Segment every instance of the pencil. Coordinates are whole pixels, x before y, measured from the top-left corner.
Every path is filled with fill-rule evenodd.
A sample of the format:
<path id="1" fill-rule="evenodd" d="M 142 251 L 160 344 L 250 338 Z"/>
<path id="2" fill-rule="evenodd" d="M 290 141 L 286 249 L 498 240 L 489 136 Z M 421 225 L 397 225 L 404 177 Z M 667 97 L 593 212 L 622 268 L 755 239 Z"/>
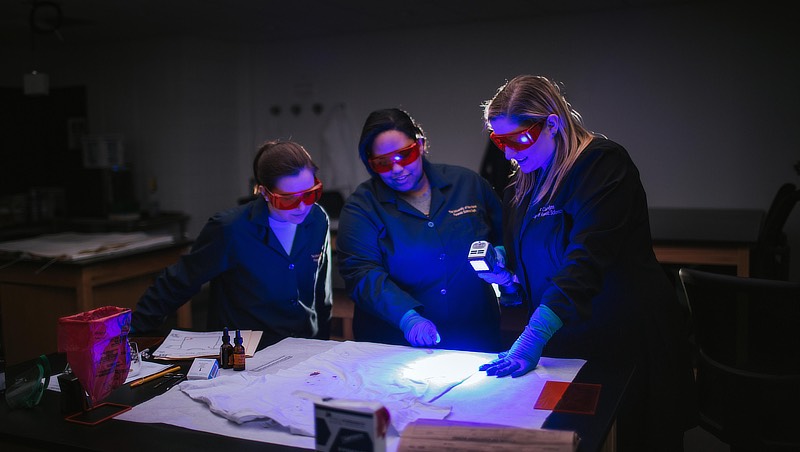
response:
<path id="1" fill-rule="evenodd" d="M 156 373 L 131 382 L 130 387 L 136 387 L 143 384 L 166 375 L 166 374 L 180 370 L 180 365 L 176 365 Z"/>

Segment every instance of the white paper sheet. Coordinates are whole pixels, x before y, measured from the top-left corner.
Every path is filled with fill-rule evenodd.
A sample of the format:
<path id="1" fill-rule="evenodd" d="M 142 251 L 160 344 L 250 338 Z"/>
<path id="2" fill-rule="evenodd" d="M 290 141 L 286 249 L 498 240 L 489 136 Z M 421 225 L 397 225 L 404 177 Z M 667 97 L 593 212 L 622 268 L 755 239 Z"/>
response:
<path id="1" fill-rule="evenodd" d="M 19 253 L 35 258 L 47 258 L 74 261 L 124 252 L 135 249 L 141 249 L 173 243 L 174 239 L 171 235 L 159 234 L 150 234 L 142 232 L 120 233 L 83 233 L 65 232 L 56 234 L 47 234 L 32 238 L 12 241 L 0 242 L 0 252 Z"/>
<path id="2" fill-rule="evenodd" d="M 218 357 L 222 339 L 223 331 L 211 332 L 195 332 L 172 329 L 159 346 L 152 354 L 153 359 L 174 359 L 178 360 L 202 357 Z M 261 331 L 241 330 L 240 334 L 243 340 L 246 356 L 252 357 L 263 334 Z M 233 344 L 236 330 L 229 332 Z"/>

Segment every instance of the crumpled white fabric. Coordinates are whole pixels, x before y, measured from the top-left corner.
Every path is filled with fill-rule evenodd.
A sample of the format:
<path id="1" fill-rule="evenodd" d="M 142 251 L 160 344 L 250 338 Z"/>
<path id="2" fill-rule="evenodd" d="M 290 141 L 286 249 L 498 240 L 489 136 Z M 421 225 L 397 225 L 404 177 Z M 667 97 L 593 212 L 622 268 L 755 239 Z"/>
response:
<path id="1" fill-rule="evenodd" d="M 282 370 L 272 375 L 258 375 L 248 372 L 208 380 L 183 382 L 179 388 L 191 398 L 206 403 L 212 412 L 239 424 L 257 419 L 269 418 L 288 428 L 294 434 L 314 436 L 314 402 L 292 393 L 299 391 L 325 397 L 334 395 L 338 399 L 378 401 L 389 410 L 392 425 L 399 433 L 411 422 L 420 418 L 444 419 L 450 412 L 450 407 L 435 406 L 430 403 L 472 375 L 487 358 L 474 353 L 401 347 L 359 342 L 344 342 L 291 368 Z"/>

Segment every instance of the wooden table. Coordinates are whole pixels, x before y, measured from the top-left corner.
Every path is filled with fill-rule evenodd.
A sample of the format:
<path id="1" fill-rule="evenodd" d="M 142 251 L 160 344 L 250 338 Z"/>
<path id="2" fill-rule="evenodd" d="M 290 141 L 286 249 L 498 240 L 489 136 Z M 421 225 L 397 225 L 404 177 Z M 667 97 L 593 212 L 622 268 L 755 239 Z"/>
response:
<path id="1" fill-rule="evenodd" d="M 756 244 L 764 214 L 764 210 L 750 209 L 711 209 L 689 208 L 651 208 L 649 212 L 654 251 L 659 262 L 663 264 L 713 265 L 734 266 L 737 276 L 748 277 L 750 273 L 751 251 Z"/>
<path id="2" fill-rule="evenodd" d="M 103 306 L 112 305 L 132 309 L 158 273 L 176 261 L 188 248 L 190 241 L 181 241 L 168 245 L 73 262 L 57 262 L 46 267 L 47 261 L 19 261 L 0 269 L 0 310 L 3 345 L 6 362 L 12 364 L 35 357 L 42 353 L 52 353 L 57 351 L 57 322 L 59 318 Z M 191 328 L 191 306 L 188 302 L 178 311 L 178 327 Z M 9 263 L 0 261 L 0 267 Z"/>

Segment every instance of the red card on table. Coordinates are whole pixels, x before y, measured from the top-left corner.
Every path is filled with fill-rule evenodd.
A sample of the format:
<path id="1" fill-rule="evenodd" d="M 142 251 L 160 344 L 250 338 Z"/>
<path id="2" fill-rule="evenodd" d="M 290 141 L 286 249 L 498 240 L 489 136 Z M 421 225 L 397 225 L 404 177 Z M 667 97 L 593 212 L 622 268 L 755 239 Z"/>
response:
<path id="1" fill-rule="evenodd" d="M 600 394 L 601 385 L 597 384 L 575 383 L 551 381 L 547 381 L 534 407 L 536 409 L 551 410 L 555 412 L 559 412 L 579 414 L 594 414 Z"/>

